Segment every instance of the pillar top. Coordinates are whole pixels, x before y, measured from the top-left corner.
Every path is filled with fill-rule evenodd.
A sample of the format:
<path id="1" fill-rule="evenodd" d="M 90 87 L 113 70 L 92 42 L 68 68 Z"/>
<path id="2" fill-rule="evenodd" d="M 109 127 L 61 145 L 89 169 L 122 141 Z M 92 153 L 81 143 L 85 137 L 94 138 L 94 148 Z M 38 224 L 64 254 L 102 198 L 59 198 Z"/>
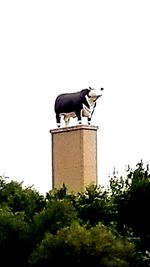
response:
<path id="1" fill-rule="evenodd" d="M 81 125 L 72 126 L 68 127 L 62 127 L 54 129 L 51 129 L 50 132 L 51 133 L 53 134 L 54 133 L 66 132 L 80 130 L 92 130 L 96 131 L 98 130 L 98 126 L 90 125 L 85 125 L 81 124 Z"/>

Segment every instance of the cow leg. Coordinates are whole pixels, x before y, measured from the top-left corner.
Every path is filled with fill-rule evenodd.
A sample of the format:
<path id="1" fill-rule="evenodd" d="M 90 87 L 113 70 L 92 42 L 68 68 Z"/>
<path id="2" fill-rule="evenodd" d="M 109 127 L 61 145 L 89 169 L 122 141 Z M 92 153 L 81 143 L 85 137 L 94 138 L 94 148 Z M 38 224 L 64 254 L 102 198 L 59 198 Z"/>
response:
<path id="1" fill-rule="evenodd" d="M 60 127 L 61 123 L 60 122 L 61 118 L 59 114 L 56 114 L 56 117 L 57 127 Z"/>
<path id="2" fill-rule="evenodd" d="M 65 126 L 68 127 L 69 123 L 69 119 L 67 120 L 65 120 Z"/>
<path id="3" fill-rule="evenodd" d="M 68 115 L 69 116 L 65 115 L 64 116 L 65 126 L 68 127 L 70 119 L 70 116 Z"/>
<path id="4" fill-rule="evenodd" d="M 91 123 L 91 117 L 88 117 L 88 125 L 92 124 Z"/>
<path id="5" fill-rule="evenodd" d="M 81 110 L 79 111 L 77 111 L 75 112 L 77 117 L 78 123 L 78 124 L 82 124 L 81 114 Z"/>

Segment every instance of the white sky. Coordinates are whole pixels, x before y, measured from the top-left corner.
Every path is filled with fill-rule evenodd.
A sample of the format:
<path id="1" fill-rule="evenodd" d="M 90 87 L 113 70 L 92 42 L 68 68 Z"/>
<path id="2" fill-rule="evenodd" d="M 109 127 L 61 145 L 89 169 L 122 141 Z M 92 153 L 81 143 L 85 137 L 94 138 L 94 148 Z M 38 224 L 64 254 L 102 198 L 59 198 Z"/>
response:
<path id="1" fill-rule="evenodd" d="M 64 92 L 76 91 L 90 86 L 98 88 L 104 87 L 103 97 L 99 99 L 91 124 L 99 126 L 98 135 L 98 168 L 99 184 L 107 185 L 109 174 L 113 173 L 114 165 L 121 175 L 128 163 L 132 168 L 142 159 L 145 163 L 149 163 L 150 157 L 150 130 L 149 123 L 150 107 L 149 103 L 150 97 L 150 0 L 144 0 L 104 0 L 62 0 L 58 1 L 38 0 L 0 0 L 0 7 L 0 175 L 4 175 L 19 181 L 24 181 L 24 185 L 32 185 L 43 194 L 51 189 L 51 136 L 48 130 L 56 128 L 54 109 L 54 100 L 59 93 Z"/>

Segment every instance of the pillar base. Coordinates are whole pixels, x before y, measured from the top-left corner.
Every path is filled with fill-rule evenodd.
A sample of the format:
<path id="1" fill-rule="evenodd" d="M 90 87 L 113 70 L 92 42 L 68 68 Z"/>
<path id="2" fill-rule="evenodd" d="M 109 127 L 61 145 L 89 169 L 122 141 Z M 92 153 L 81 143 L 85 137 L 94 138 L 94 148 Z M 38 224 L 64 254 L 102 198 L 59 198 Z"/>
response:
<path id="1" fill-rule="evenodd" d="M 91 184 L 97 185 L 97 134 L 98 126 L 86 125 L 79 125 L 75 126 L 54 129 L 50 130 L 52 143 L 52 188 L 55 189 L 55 188 L 59 189 L 64 184 L 65 184 L 69 192 L 77 193 L 82 191 Z"/>

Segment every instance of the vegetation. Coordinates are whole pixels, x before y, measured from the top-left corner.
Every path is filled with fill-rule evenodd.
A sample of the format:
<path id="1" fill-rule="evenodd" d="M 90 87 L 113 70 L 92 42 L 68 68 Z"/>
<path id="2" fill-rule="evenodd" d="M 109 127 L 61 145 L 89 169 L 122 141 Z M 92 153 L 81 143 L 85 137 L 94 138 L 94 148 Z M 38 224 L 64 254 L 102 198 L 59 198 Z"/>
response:
<path id="1" fill-rule="evenodd" d="M 10 181 L 5 177 L 0 177 L 0 248 L 1 266 L 7 266 L 26 267 L 35 266 L 39 267 L 58 266 L 64 266 L 109 267 L 145 267 L 150 266 L 150 219 L 148 215 L 150 199 L 150 179 L 149 166 L 145 166 L 141 160 L 133 171 L 130 166 L 126 172 L 126 177 L 118 177 L 114 174 L 110 179 L 109 186 L 105 189 L 100 186 L 93 185 L 86 188 L 86 190 L 75 195 L 68 193 L 67 188 L 64 186 L 58 190 L 52 190 L 48 192 L 45 197 L 41 195 L 32 187 L 23 187 L 23 184 L 15 181 Z"/>

